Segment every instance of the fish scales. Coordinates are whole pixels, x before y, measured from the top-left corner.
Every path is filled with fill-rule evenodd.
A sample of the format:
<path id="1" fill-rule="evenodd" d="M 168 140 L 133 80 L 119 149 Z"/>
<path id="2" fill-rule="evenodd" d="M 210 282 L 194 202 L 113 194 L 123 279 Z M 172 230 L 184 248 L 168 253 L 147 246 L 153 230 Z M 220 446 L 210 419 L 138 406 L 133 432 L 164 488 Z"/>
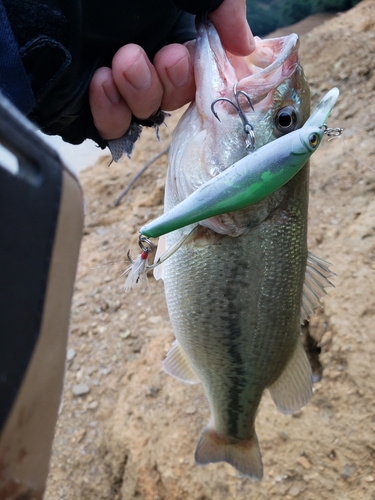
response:
<path id="1" fill-rule="evenodd" d="M 317 306 L 331 275 L 325 262 L 307 253 L 307 227 L 309 167 L 307 162 L 295 176 L 279 189 L 249 207 L 200 221 L 194 233 L 164 264 L 165 291 L 170 318 L 177 339 L 163 364 L 168 373 L 185 382 L 202 383 L 210 406 L 211 418 L 198 443 L 195 457 L 198 464 L 226 461 L 243 473 L 259 481 L 263 474 L 262 460 L 255 430 L 255 418 L 263 392 L 268 388 L 277 407 L 283 414 L 291 414 L 306 404 L 312 395 L 311 369 L 300 339 L 300 321 Z M 298 39 L 296 35 L 272 40 L 257 40 L 257 48 L 248 61 L 226 54 L 212 25 L 203 23 L 198 30 L 194 67 L 197 86 L 196 99 L 181 119 L 174 133 L 169 159 L 165 198 L 165 213 L 173 209 L 201 186 L 246 155 L 244 132 L 237 113 L 227 102 L 218 102 L 216 110 L 221 116 L 220 123 L 211 113 L 211 104 L 215 99 L 236 97 L 237 88 L 251 97 L 254 111 L 244 101 L 243 107 L 253 126 L 257 149 L 292 131 L 302 127 L 310 113 L 309 90 L 298 62 Z M 312 143 L 323 135 L 322 125 L 337 99 L 338 91 L 334 90 L 308 120 L 315 124 Z M 167 233 L 165 237 L 166 249 L 170 248 L 191 231 L 193 225 Z M 313 291 L 304 302 L 303 290 L 308 285 Z M 299 142 L 293 142 L 296 156 L 301 154 Z M 239 61 L 241 77 L 237 75 L 234 67 Z M 307 266 L 312 271 L 305 275 Z M 250 74 L 244 76 L 245 67 Z"/>

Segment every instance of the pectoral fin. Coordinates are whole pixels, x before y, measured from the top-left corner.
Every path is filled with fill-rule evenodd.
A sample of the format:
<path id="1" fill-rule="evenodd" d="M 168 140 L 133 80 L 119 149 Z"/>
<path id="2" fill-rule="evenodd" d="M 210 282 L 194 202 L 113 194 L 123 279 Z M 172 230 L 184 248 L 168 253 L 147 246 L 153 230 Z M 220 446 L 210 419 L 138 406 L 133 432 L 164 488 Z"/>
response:
<path id="1" fill-rule="evenodd" d="M 325 288 L 334 286 L 329 280 L 328 278 L 335 275 L 329 268 L 330 263 L 320 258 L 309 252 L 308 255 L 305 276 L 305 281 L 303 287 L 303 294 L 301 310 L 301 325 L 312 314 L 314 314 L 316 308 L 321 306 L 320 298 L 326 293 Z"/>
<path id="2" fill-rule="evenodd" d="M 166 358 L 163 363 L 163 368 L 165 372 L 174 377 L 186 383 L 193 384 L 201 382 L 195 373 L 186 357 L 186 356 L 177 340 L 173 344 L 171 349 L 168 353 Z"/>
<path id="3" fill-rule="evenodd" d="M 281 413 L 286 415 L 294 413 L 308 403 L 312 395 L 312 374 L 311 367 L 304 349 L 302 343 L 301 339 L 298 339 L 297 345 L 294 353 L 283 372 L 280 376 L 273 384 L 268 387 L 272 398 L 278 409 Z"/>

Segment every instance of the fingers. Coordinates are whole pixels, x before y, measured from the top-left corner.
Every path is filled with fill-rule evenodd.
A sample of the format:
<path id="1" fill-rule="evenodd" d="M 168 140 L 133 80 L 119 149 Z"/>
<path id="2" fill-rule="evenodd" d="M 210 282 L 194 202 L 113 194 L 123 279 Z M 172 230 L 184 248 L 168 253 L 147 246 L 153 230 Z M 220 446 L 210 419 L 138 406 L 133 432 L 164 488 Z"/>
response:
<path id="1" fill-rule="evenodd" d="M 142 48 L 134 44 L 128 44 L 119 49 L 112 60 L 112 68 L 101 68 L 96 71 L 91 82 L 89 92 L 90 104 L 95 126 L 102 137 L 107 140 L 114 139 L 122 136 L 128 130 L 133 115 L 140 119 L 146 119 L 157 111 L 160 107 L 167 111 L 175 110 L 194 99 L 195 86 L 191 54 L 185 45 L 173 44 L 164 47 L 156 54 L 153 65 Z M 224 0 L 220 7 L 211 13 L 210 17 L 218 31 L 225 49 L 234 55 L 243 56 L 250 54 L 255 49 L 255 43 L 246 19 L 246 5 L 245 0 Z"/>
<path id="2" fill-rule="evenodd" d="M 126 102 L 133 114 L 138 118 L 145 119 L 156 112 L 159 108 L 162 101 L 163 91 L 163 87 L 158 76 L 155 68 L 149 60 L 145 52 L 140 46 L 133 44 L 128 44 L 119 49 L 113 58 L 112 67 L 113 78 L 118 90 Z"/>
<path id="3" fill-rule="evenodd" d="M 178 44 L 172 44 L 162 48 L 156 55 L 154 59 L 154 64 L 163 87 L 163 96 L 161 104 L 162 109 L 169 111 L 177 109 L 194 99 L 195 91 L 195 84 L 193 72 L 193 68 L 189 51 L 185 46 Z"/>
<path id="4" fill-rule="evenodd" d="M 246 19 L 246 5 L 245 0 L 225 0 L 217 9 L 209 14 L 209 17 L 215 26 L 220 36 L 222 43 L 226 50 L 235 55 L 240 56 L 246 56 L 253 52 L 255 48 L 255 42 L 249 26 Z"/>
<path id="5" fill-rule="evenodd" d="M 95 126 L 101 136 L 107 140 L 119 138 L 126 132 L 130 125 L 132 117 L 131 111 L 115 85 L 112 74 L 112 70 L 106 67 L 102 67 L 95 72 L 91 81 L 89 89 L 89 100 L 92 114 Z"/>
<path id="6" fill-rule="evenodd" d="M 96 71 L 91 81 L 89 92 L 90 105 L 95 125 L 99 133 L 104 139 L 109 140 L 121 137 L 128 129 L 133 115 L 141 119 L 147 118 L 156 112 L 160 107 L 165 110 L 174 110 L 186 104 L 194 98 L 195 88 L 190 52 L 184 45 L 172 44 L 161 49 L 155 57 L 153 66 L 142 48 L 132 43 L 121 48 L 114 56 L 112 69 L 103 67 Z"/>

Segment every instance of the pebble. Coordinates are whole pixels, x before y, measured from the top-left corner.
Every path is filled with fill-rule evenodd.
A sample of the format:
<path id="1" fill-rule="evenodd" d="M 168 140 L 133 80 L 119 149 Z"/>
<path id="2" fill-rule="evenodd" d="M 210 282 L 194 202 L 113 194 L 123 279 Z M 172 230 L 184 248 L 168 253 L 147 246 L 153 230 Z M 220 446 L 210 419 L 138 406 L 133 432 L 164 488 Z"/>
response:
<path id="1" fill-rule="evenodd" d="M 285 442 L 288 441 L 289 438 L 287 434 L 283 431 L 279 433 L 279 436 L 281 440 Z"/>
<path id="2" fill-rule="evenodd" d="M 297 463 L 301 465 L 305 470 L 307 470 L 311 469 L 311 464 L 306 457 L 302 456 L 301 456 L 297 459 Z"/>
<path id="3" fill-rule="evenodd" d="M 301 488 L 299 486 L 295 485 L 294 485 L 289 489 L 288 494 L 292 497 L 297 497 L 301 491 Z"/>
<path id="4" fill-rule="evenodd" d="M 197 410 L 195 406 L 191 406 L 187 408 L 186 411 L 187 414 L 191 414 L 191 415 L 196 413 Z"/>
<path id="5" fill-rule="evenodd" d="M 97 401 L 93 401 L 89 403 L 87 407 L 89 408 L 87 409 L 93 410 L 97 409 L 99 404 Z"/>
<path id="6" fill-rule="evenodd" d="M 341 472 L 341 477 L 344 479 L 350 479 L 353 475 L 354 471 L 354 467 L 350 465 L 346 464 Z"/>
<path id="7" fill-rule="evenodd" d="M 86 374 L 90 376 L 91 375 L 96 371 L 97 371 L 98 368 L 95 366 L 91 366 L 86 369 Z"/>
<path id="8" fill-rule="evenodd" d="M 365 480 L 367 482 L 374 482 L 375 480 L 375 478 L 372 476 L 370 475 L 366 477 Z"/>
<path id="9" fill-rule="evenodd" d="M 90 388 L 87 384 L 83 383 L 79 384 L 77 384 L 73 386 L 72 391 L 75 396 L 82 396 L 89 393 L 90 392 Z"/>
<path id="10" fill-rule="evenodd" d="M 72 361 L 76 355 L 76 353 L 73 349 L 69 349 L 67 352 L 67 361 Z"/>
<path id="11" fill-rule="evenodd" d="M 147 395 L 153 397 L 157 397 L 158 394 L 160 390 L 159 387 L 153 386 L 151 386 L 147 392 Z"/>
<path id="12" fill-rule="evenodd" d="M 128 338 L 131 334 L 131 331 L 129 330 L 124 331 L 126 332 L 120 333 L 120 337 L 123 339 L 124 339 Z"/>
<path id="13" fill-rule="evenodd" d="M 156 324 L 161 322 L 162 321 L 162 317 L 160 316 L 152 316 L 148 318 L 148 322 L 153 323 L 151 324 Z"/>
<path id="14" fill-rule="evenodd" d="M 79 431 L 78 432 L 76 436 L 76 442 L 80 443 L 82 441 L 86 434 L 86 429 L 83 429 Z"/>

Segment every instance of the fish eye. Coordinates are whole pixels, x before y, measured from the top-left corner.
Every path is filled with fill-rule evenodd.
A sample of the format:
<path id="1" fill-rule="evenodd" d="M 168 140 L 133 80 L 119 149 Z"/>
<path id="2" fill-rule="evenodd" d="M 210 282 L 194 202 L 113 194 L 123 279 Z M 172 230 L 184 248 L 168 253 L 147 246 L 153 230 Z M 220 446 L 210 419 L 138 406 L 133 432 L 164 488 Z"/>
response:
<path id="1" fill-rule="evenodd" d="M 319 138 L 317 134 L 313 133 L 309 136 L 309 143 L 312 148 L 316 148 L 319 142 Z"/>
<path id="2" fill-rule="evenodd" d="M 292 106 L 286 106 L 278 111 L 276 115 L 275 120 L 276 127 L 278 131 L 284 134 L 288 133 L 292 131 L 296 128 L 297 120 L 297 114 L 295 110 Z"/>

